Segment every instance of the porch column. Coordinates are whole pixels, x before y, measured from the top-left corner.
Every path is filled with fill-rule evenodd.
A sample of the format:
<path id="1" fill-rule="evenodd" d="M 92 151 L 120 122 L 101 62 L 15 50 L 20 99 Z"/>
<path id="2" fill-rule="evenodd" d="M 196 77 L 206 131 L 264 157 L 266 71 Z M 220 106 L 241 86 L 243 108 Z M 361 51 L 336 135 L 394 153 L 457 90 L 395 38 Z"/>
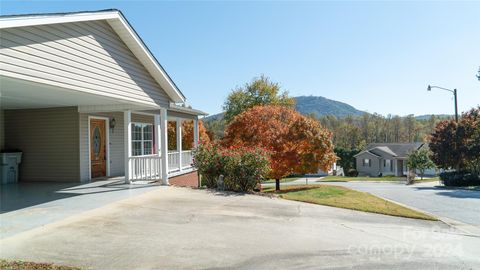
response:
<path id="1" fill-rule="evenodd" d="M 198 121 L 198 117 L 196 117 L 193 123 L 193 128 L 194 140 L 194 144 L 193 145 L 195 149 L 198 145 L 199 141 L 199 130 Z"/>
<path id="2" fill-rule="evenodd" d="M 168 127 L 167 110 L 162 108 L 161 110 L 160 108 L 160 142 L 161 158 L 162 166 L 161 164 L 162 176 L 162 184 L 167 185 L 169 184 L 168 179 L 168 137 L 167 133 L 168 131 Z"/>
<path id="3" fill-rule="evenodd" d="M 182 120 L 181 118 L 177 118 L 176 121 L 176 141 L 178 156 L 179 166 L 179 170 L 181 173 L 182 169 Z"/>
<path id="4" fill-rule="evenodd" d="M 155 114 L 154 117 L 154 129 L 155 139 L 154 137 L 155 145 L 155 152 L 157 156 L 161 157 L 161 150 L 160 143 L 161 145 L 160 137 L 161 137 L 160 114 Z M 157 169 L 159 176 L 158 176 L 160 179 L 162 171 Z M 156 166 L 159 166 L 161 169 L 161 160 L 160 163 L 157 163 Z"/>
<path id="5" fill-rule="evenodd" d="M 125 151 L 124 156 L 125 162 L 124 166 L 125 174 L 125 183 L 131 184 L 131 167 L 130 165 L 131 161 L 130 159 L 132 151 L 132 146 L 131 139 L 132 141 L 131 122 L 131 112 L 131 110 L 124 111 L 124 149 Z"/>

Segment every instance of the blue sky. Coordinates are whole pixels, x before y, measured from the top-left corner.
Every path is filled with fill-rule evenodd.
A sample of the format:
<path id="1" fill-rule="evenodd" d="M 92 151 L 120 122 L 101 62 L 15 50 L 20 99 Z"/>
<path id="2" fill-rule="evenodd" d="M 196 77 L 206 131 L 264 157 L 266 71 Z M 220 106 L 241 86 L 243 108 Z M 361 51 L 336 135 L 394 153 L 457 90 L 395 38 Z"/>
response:
<path id="1" fill-rule="evenodd" d="M 429 83 L 449 88 L 459 88 L 459 110 L 463 111 L 480 104 L 480 82 L 474 77 L 480 65 L 480 2 L 253 2 L 173 2 L 151 1 L 50 1 L 1 1 L 0 10 L 1 15 L 12 14 L 52 12 L 62 12 L 116 8 L 121 10 L 188 99 L 188 103 L 209 113 L 220 112 L 225 98 L 232 89 L 263 73 L 278 83 L 293 96 L 304 95 L 317 95 L 348 103 L 359 109 L 384 114 L 411 115 L 453 113 L 453 100 L 450 93 L 441 91 L 427 92 L 426 88 Z"/>

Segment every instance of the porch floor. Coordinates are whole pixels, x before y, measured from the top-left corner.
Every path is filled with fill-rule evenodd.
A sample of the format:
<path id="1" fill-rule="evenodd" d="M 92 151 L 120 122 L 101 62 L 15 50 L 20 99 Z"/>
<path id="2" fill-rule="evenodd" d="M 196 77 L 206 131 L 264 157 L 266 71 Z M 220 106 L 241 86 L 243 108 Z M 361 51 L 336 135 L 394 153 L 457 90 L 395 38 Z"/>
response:
<path id="1" fill-rule="evenodd" d="M 40 226 L 60 220 L 76 214 L 104 206 L 104 205 L 141 194 L 156 189 L 163 188 L 159 184 L 153 183 L 136 183 L 132 185 L 125 184 L 124 177 L 120 177 L 88 183 L 30 182 L 22 182 L 15 184 L 0 185 L 0 239 L 2 239 Z"/>

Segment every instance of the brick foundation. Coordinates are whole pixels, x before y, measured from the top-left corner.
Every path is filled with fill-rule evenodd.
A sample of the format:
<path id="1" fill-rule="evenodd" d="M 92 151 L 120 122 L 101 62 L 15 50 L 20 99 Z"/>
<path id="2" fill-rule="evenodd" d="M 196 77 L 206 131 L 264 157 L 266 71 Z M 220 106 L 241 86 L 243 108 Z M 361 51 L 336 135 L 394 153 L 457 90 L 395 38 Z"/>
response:
<path id="1" fill-rule="evenodd" d="M 169 181 L 170 185 L 181 186 L 188 187 L 192 187 L 197 188 L 198 186 L 198 176 L 196 171 L 193 172 L 169 178 Z"/>

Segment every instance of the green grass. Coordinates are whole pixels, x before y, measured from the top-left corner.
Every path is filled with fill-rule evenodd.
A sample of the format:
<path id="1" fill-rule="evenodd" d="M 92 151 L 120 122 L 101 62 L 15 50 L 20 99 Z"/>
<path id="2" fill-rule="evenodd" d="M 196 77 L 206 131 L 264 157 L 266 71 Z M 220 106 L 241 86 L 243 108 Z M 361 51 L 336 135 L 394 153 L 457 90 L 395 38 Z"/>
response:
<path id="1" fill-rule="evenodd" d="M 30 262 L 16 261 L 12 261 L 0 260 L 0 269 L 5 270 L 81 270 L 81 268 L 72 267 L 64 266 L 60 266 L 49 263 L 38 263 Z"/>
<path id="2" fill-rule="evenodd" d="M 299 177 L 285 177 L 287 178 L 282 178 L 280 181 L 280 183 L 285 183 L 294 181 L 299 179 Z M 275 179 L 270 179 L 268 180 L 261 182 L 263 183 L 275 183 Z"/>
<path id="3" fill-rule="evenodd" d="M 418 183 L 433 182 L 438 181 L 440 180 L 438 176 L 434 177 L 421 179 L 417 179 L 413 182 Z"/>
<path id="4" fill-rule="evenodd" d="M 407 179 L 404 177 L 391 176 L 375 177 L 361 176 L 357 177 L 337 176 L 327 176 L 323 178 L 319 181 L 339 181 L 343 182 L 352 181 L 404 181 Z"/>
<path id="5" fill-rule="evenodd" d="M 330 206 L 380 214 L 418 219 L 431 220 L 437 220 L 435 217 L 413 210 L 364 192 L 361 192 L 338 186 L 328 185 L 307 186 L 303 185 L 297 185 L 284 187 L 282 191 L 275 192 L 274 187 L 263 188 L 262 192 L 279 194 L 280 197 L 285 199 Z"/>

